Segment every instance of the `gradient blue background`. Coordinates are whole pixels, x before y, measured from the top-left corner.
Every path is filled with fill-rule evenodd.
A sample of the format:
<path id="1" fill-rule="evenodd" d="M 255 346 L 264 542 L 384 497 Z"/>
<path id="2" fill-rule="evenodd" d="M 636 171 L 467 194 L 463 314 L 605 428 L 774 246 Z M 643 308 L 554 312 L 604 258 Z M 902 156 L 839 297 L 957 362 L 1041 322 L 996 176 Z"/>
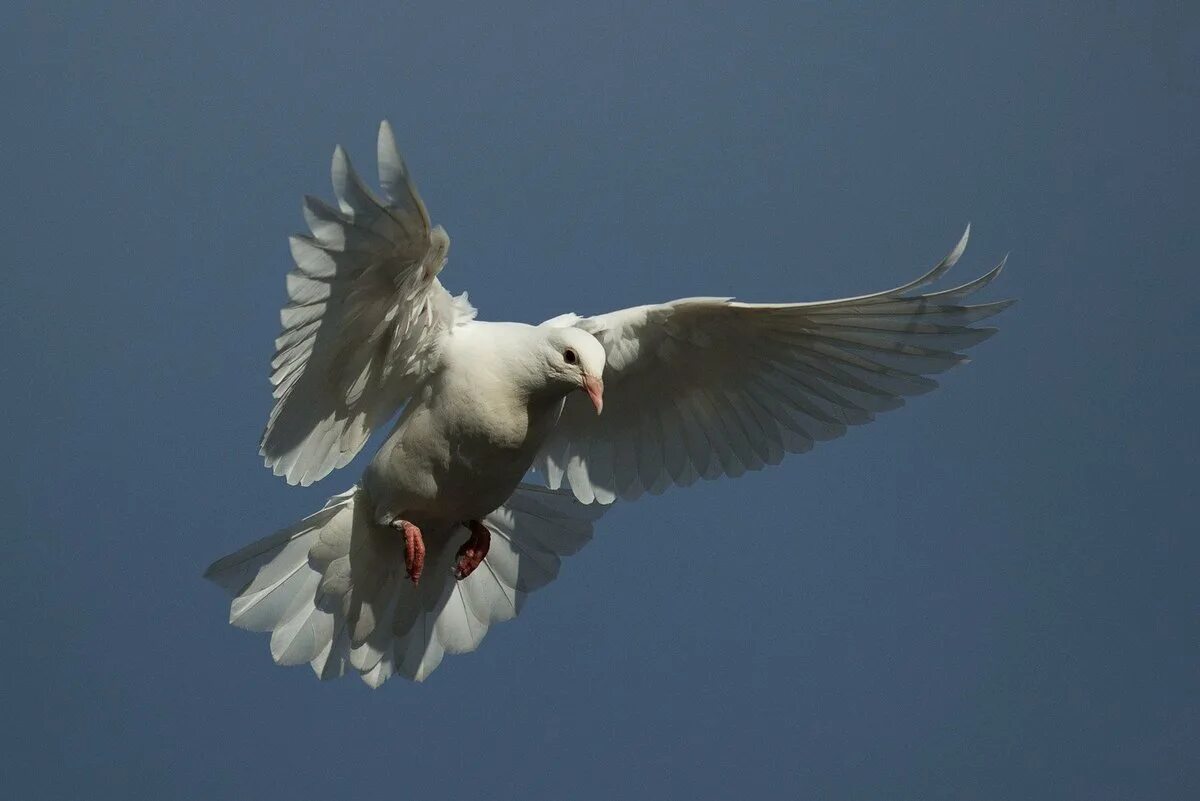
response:
<path id="1" fill-rule="evenodd" d="M 3 272 L 0 366 L 4 388 L 1 774 L 10 799 L 461 798 L 1183 799 L 1200 797 L 1200 552 L 1196 534 L 1200 128 L 1200 14 L 1185 2 L 720 4 L 121 4 L 11 4 L 3 14 Z M 225 597 L 199 577 L 208 561 L 306 514 L 357 478 L 354 466 L 307 490 L 289 488 L 262 468 L 255 447 L 270 402 L 266 374 L 302 193 L 328 194 L 328 155 L 339 141 L 371 175 L 376 125 L 389 117 L 430 209 L 455 242 L 443 279 L 493 319 L 537 320 L 695 294 L 801 301 L 882 289 L 909 279 L 946 252 L 969 220 L 976 232 L 954 279 L 972 278 L 1011 250 L 1009 269 L 988 296 L 1021 298 L 968 367 L 945 376 L 943 389 L 780 468 L 616 507 L 555 583 L 467 657 L 449 657 L 425 685 L 318 684 L 308 670 L 273 667 L 265 638 L 228 628 Z"/>

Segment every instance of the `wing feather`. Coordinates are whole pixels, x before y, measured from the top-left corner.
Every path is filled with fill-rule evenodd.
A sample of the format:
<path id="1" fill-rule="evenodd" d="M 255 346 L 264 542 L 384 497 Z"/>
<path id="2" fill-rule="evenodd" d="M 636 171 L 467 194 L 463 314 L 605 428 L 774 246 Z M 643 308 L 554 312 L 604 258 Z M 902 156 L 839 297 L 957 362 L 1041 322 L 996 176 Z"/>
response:
<path id="1" fill-rule="evenodd" d="M 596 336 L 607 352 L 604 414 L 596 418 L 582 397 L 568 397 L 556 430 L 538 460 L 550 488 L 569 483 L 579 501 L 606 503 L 726 474 L 732 477 L 781 461 L 785 453 L 808 451 L 815 442 L 841 437 L 848 427 L 868 423 L 878 414 L 903 406 L 905 397 L 923 394 L 938 386 L 931 376 L 968 360 L 961 352 L 990 338 L 997 329 L 974 325 L 1007 309 L 1013 300 L 962 306 L 960 302 L 991 283 L 1002 272 L 1004 262 L 974 280 L 946 290 L 920 293 L 954 266 L 965 250 L 969 227 L 948 255 L 920 277 L 888 291 L 830 301 L 778 304 L 744 303 L 725 298 L 687 298 L 664 304 L 641 306 L 594 317 L 563 315 L 545 324 L 578 326 Z"/>
<path id="2" fill-rule="evenodd" d="M 288 303 L 281 312 L 282 329 L 271 365 L 275 401 L 259 448 L 266 464 L 290 483 L 308 485 L 349 462 L 364 445 L 371 431 L 390 418 L 436 365 L 444 332 L 475 316 L 464 295 L 453 299 L 436 278 L 446 261 L 449 239 L 440 227 L 434 227 L 397 150 L 391 128 L 386 121 L 380 127 L 378 149 L 380 181 L 385 197 L 381 199 L 361 180 L 341 146 L 335 149 L 330 171 L 337 207 L 306 196 L 302 210 L 312 235 L 294 235 L 288 240 L 296 268 L 286 276 Z"/>

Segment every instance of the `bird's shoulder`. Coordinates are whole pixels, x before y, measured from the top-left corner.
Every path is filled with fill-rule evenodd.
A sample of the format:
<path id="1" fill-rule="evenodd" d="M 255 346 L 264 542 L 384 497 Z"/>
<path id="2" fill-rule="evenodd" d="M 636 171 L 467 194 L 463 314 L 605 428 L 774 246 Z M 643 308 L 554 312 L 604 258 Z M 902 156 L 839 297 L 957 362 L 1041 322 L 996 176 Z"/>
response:
<path id="1" fill-rule="evenodd" d="M 528 360 L 545 335 L 537 327 L 522 323 L 511 322 L 471 321 L 454 328 L 446 337 L 442 345 L 441 361 L 443 369 L 454 375 L 469 373 L 477 376 L 487 373 L 503 374 L 518 369 L 521 364 Z"/>

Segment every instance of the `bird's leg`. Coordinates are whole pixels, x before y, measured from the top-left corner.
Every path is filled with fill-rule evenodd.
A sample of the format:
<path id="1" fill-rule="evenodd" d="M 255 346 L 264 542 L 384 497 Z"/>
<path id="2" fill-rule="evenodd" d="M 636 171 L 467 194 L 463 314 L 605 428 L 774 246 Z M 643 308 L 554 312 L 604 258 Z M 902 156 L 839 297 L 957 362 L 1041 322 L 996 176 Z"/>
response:
<path id="1" fill-rule="evenodd" d="M 454 573 L 456 579 L 462 580 L 469 576 L 483 561 L 489 550 L 491 536 L 490 531 L 480 520 L 470 520 L 465 523 L 470 532 L 470 536 L 457 552 L 457 557 Z"/>
<path id="2" fill-rule="evenodd" d="M 405 564 L 408 577 L 414 585 L 418 583 L 423 570 L 426 551 L 421 531 L 417 526 L 408 521 L 397 518 L 389 524 L 403 535 L 405 542 Z"/>

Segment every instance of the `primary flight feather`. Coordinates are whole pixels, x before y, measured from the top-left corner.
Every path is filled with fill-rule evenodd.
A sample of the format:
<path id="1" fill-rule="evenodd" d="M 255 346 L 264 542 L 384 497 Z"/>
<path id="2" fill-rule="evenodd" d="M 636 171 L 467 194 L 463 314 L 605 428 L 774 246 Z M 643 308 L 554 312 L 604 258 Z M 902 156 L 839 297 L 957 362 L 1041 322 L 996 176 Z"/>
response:
<path id="1" fill-rule="evenodd" d="M 582 548 L 607 503 L 779 463 L 785 453 L 802 452 L 938 386 L 929 376 L 966 361 L 960 351 L 987 339 L 996 330 L 973 325 L 1004 310 L 1012 301 L 965 305 L 961 302 L 997 277 L 1004 262 L 974 281 L 942 291 L 921 292 L 956 263 L 966 246 L 969 228 L 949 255 L 920 278 L 890 290 L 846 299 L 804 303 L 758 304 L 723 298 L 690 298 L 585 317 L 566 313 L 538 325 L 479 321 L 465 294 L 453 298 L 437 279 L 447 260 L 450 239 L 440 226 L 433 226 L 385 121 L 378 132 L 379 196 L 363 183 L 340 147 L 334 151 L 332 175 L 337 207 L 306 197 L 303 211 L 312 235 L 290 238 L 293 260 L 271 374 L 275 401 L 260 446 L 266 464 L 292 484 L 309 485 L 352 460 L 375 429 L 400 414 L 357 486 L 335 497 L 317 514 L 214 563 L 205 574 L 233 594 L 231 623 L 271 634 L 271 656 L 280 664 L 309 663 L 321 679 L 354 672 L 374 687 L 396 673 L 421 681 L 446 653 L 474 650 L 491 623 L 517 615 L 525 595 L 555 577 L 561 557 Z M 524 482 L 532 468 L 547 487 Z"/>

